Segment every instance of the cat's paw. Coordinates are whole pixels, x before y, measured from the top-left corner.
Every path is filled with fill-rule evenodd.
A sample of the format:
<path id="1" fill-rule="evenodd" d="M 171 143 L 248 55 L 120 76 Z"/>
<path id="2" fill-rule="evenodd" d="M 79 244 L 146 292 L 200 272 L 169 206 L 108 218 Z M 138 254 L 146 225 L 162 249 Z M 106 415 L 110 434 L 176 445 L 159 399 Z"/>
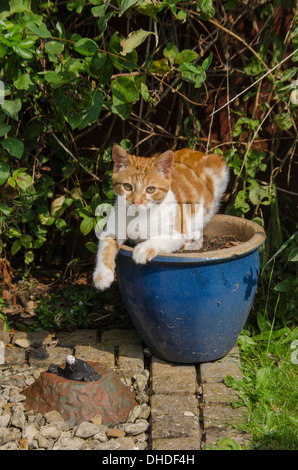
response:
<path id="1" fill-rule="evenodd" d="M 110 287 L 114 280 L 114 272 L 111 270 L 107 268 L 103 269 L 105 270 L 96 270 L 93 275 L 93 280 L 94 286 L 98 289 L 102 291 L 105 290 Z"/>
<path id="2" fill-rule="evenodd" d="M 153 259 L 157 254 L 157 250 L 151 246 L 146 245 L 145 243 L 141 243 L 134 248 L 133 253 L 133 257 L 134 261 L 138 264 L 145 264 L 149 261 Z"/>

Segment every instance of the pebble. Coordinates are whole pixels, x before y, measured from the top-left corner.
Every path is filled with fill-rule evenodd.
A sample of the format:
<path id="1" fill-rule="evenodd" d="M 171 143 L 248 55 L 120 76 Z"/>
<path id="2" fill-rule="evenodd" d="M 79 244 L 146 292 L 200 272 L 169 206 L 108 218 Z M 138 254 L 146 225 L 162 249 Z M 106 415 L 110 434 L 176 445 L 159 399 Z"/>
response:
<path id="1" fill-rule="evenodd" d="M 16 339 L 13 343 L 17 346 L 21 347 L 22 348 L 29 348 L 31 344 L 31 343 L 28 339 L 22 338 L 18 338 L 20 339 Z"/>
<path id="2" fill-rule="evenodd" d="M 131 424 L 126 424 L 124 430 L 125 428 L 125 433 L 129 435 L 138 435 L 148 430 L 149 424 L 146 420 L 140 420 L 142 419 L 138 420 L 135 423 Z"/>
<path id="3" fill-rule="evenodd" d="M 50 411 L 44 415 L 32 410 L 25 410 L 25 397 L 21 392 L 36 380 L 43 369 L 34 369 L 23 366 L 0 366 L 0 376 L 5 378 L 0 381 L 0 450 L 121 450 L 148 450 L 149 434 L 148 436 L 150 409 L 147 392 L 149 372 L 145 370 L 143 374 L 137 374 L 132 378 L 131 389 L 134 393 L 138 404 L 130 413 L 126 423 L 122 423 L 114 426 L 107 426 L 103 424 L 101 414 L 94 416 L 90 422 L 85 421 L 76 426 L 69 426 L 58 411 Z"/>
<path id="4" fill-rule="evenodd" d="M 92 437 L 96 434 L 98 433 L 98 424 L 89 422 L 83 422 L 81 423 L 80 423 L 76 431 L 75 430 L 75 435 L 76 437 L 80 437 L 86 439 Z"/>
<path id="5" fill-rule="evenodd" d="M 117 437 L 115 438 L 125 437 L 125 431 L 121 430 L 122 429 L 111 428 L 106 431 L 106 435 L 109 437 Z"/>

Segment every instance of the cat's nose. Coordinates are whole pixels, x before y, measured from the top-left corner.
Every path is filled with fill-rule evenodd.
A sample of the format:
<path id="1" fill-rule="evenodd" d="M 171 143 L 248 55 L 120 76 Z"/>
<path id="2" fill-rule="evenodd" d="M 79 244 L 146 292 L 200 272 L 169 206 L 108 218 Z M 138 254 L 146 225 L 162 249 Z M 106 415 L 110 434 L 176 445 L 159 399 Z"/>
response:
<path id="1" fill-rule="evenodd" d="M 135 201 L 132 203 L 136 206 L 138 206 L 142 204 L 143 203 L 139 201 Z"/>

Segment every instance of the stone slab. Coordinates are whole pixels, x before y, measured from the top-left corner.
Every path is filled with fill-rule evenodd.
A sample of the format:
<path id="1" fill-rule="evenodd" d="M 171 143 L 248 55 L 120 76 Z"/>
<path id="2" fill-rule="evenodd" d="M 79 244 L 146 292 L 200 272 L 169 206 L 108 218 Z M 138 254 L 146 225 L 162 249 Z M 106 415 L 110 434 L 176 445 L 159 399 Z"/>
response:
<path id="1" fill-rule="evenodd" d="M 76 356 L 81 359 L 85 361 L 89 361 L 101 363 L 112 368 L 115 366 L 115 361 L 114 348 L 113 346 L 103 345 L 102 344 L 98 345 L 78 345 L 76 348 Z"/>
<path id="2" fill-rule="evenodd" d="M 21 348 L 14 347 L 10 345 L 6 345 L 4 349 L 4 364 L 7 365 L 20 365 L 24 363 L 25 361 L 25 350 Z"/>
<path id="3" fill-rule="evenodd" d="M 101 338 L 101 342 L 103 343 L 107 343 L 112 344 L 116 346 L 119 346 L 120 344 L 129 343 L 140 343 L 141 345 L 142 341 L 141 338 L 136 330 L 128 330 L 114 329 L 110 329 L 112 330 L 107 330 L 102 333 Z"/>
<path id="4" fill-rule="evenodd" d="M 182 397 L 179 395 L 160 395 L 153 395 L 151 399 L 151 425 L 152 429 L 151 434 L 153 440 L 165 438 L 194 438 L 200 441 L 201 433 L 199 418 L 198 402 L 195 396 L 189 395 L 185 395 Z"/>
<path id="5" fill-rule="evenodd" d="M 78 330 L 71 332 L 57 332 L 56 337 L 57 337 L 59 346 L 73 348 L 79 345 L 86 345 L 84 346 L 96 344 L 97 340 L 97 330 Z"/>
<path id="6" fill-rule="evenodd" d="M 24 339 L 28 340 L 28 343 L 29 347 L 38 347 L 45 346 L 49 344 L 53 341 L 53 336 L 55 336 L 48 331 L 44 330 L 41 331 L 31 331 L 25 332 L 27 331 L 14 332 L 13 335 L 12 340 L 12 344 L 15 344 L 17 340 Z"/>
<path id="7" fill-rule="evenodd" d="M 203 409 L 204 425 L 204 430 L 208 433 L 211 428 L 215 427 L 224 428 L 232 424 L 236 423 L 245 419 L 245 408 L 232 408 L 232 406 L 225 404 L 221 404 L 211 403 L 213 404 L 204 405 Z"/>
<path id="8" fill-rule="evenodd" d="M 166 395 L 175 394 L 181 395 L 188 394 L 195 394 L 197 387 L 197 375 L 195 365 L 184 365 L 167 362 L 155 356 L 153 356 L 151 360 L 151 386 L 155 394 L 162 394 Z"/>
<path id="9" fill-rule="evenodd" d="M 10 343 L 11 337 L 10 333 L 7 331 L 0 331 L 0 341 L 1 341 L 6 345 Z"/>
<path id="10" fill-rule="evenodd" d="M 236 391 L 228 387 L 222 383 L 205 383 L 203 386 L 203 400 L 205 405 L 218 404 L 224 404 L 229 405 L 233 402 L 239 400 L 239 396 Z"/>
<path id="11" fill-rule="evenodd" d="M 243 376 L 240 365 L 240 361 L 239 358 L 230 356 L 228 359 L 223 359 L 218 361 L 200 364 L 201 383 L 223 383 L 226 376 L 229 375 L 237 379 L 241 379 Z"/>
<path id="12" fill-rule="evenodd" d="M 131 377 L 144 371 L 144 361 L 143 348 L 140 343 L 136 342 L 137 343 L 124 343 L 119 345 L 118 354 L 118 362 L 117 364 L 125 376 Z"/>
<path id="13" fill-rule="evenodd" d="M 250 438 L 248 434 L 241 431 L 237 429 L 230 427 L 218 427 L 214 426 L 214 427 L 209 428 L 207 433 L 205 437 L 204 446 L 215 446 L 219 440 L 227 437 L 231 439 L 241 446 L 246 446 L 250 442 Z"/>
<path id="14" fill-rule="evenodd" d="M 152 444 L 152 450 L 201 450 L 200 438 L 199 440 L 196 435 L 195 437 L 181 438 L 171 438 L 155 439 Z M 185 457 L 185 458 L 187 462 L 187 457 Z"/>
<path id="15" fill-rule="evenodd" d="M 67 348 L 59 347 L 55 347 L 53 348 L 36 348 L 38 349 L 32 348 L 30 351 L 29 362 L 31 367 L 47 370 L 48 366 L 52 364 L 60 365 L 65 363 L 67 355 L 72 353 L 71 349 Z"/>

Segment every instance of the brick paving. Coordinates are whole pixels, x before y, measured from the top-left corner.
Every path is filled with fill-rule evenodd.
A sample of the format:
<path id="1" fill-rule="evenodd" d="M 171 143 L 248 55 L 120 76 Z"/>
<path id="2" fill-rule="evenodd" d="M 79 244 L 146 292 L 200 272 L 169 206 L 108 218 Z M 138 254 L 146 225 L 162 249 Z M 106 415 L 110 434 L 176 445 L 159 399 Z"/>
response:
<path id="1" fill-rule="evenodd" d="M 224 378 L 229 375 L 235 378 L 242 378 L 239 354 L 237 346 L 226 356 L 218 361 L 196 365 L 170 363 L 153 356 L 149 358 L 144 356 L 144 345 L 136 330 L 113 329 L 104 332 L 99 339 L 96 330 L 83 330 L 72 332 L 58 332 L 55 337 L 48 332 L 17 332 L 11 335 L 0 331 L 0 338 L 5 344 L 5 363 L 16 365 L 27 363 L 33 368 L 46 370 L 50 364 L 63 364 L 67 355 L 74 352 L 81 359 L 99 362 L 117 370 L 129 385 L 136 375 L 142 373 L 145 367 L 150 368 L 150 400 L 151 412 L 150 445 L 152 450 L 203 450 L 207 446 L 214 445 L 222 437 L 229 437 L 241 445 L 250 441 L 248 436 L 230 425 L 245 418 L 245 410 L 241 408 L 233 408 L 232 403 L 238 399 L 237 393 L 224 384 Z"/>
<path id="2" fill-rule="evenodd" d="M 229 437 L 241 445 L 245 444 L 249 439 L 245 434 L 232 427 L 230 424 L 246 418 L 243 408 L 233 408 L 232 403 L 238 400 L 238 393 L 224 385 L 224 378 L 229 375 L 235 378 L 242 378 L 238 348 L 236 345 L 227 356 L 218 361 L 196 365 L 190 365 L 172 364 L 152 356 L 151 365 L 151 386 L 154 393 L 151 400 L 152 450 L 199 450 L 211 445 L 215 445 L 218 440 L 224 437 Z"/>

